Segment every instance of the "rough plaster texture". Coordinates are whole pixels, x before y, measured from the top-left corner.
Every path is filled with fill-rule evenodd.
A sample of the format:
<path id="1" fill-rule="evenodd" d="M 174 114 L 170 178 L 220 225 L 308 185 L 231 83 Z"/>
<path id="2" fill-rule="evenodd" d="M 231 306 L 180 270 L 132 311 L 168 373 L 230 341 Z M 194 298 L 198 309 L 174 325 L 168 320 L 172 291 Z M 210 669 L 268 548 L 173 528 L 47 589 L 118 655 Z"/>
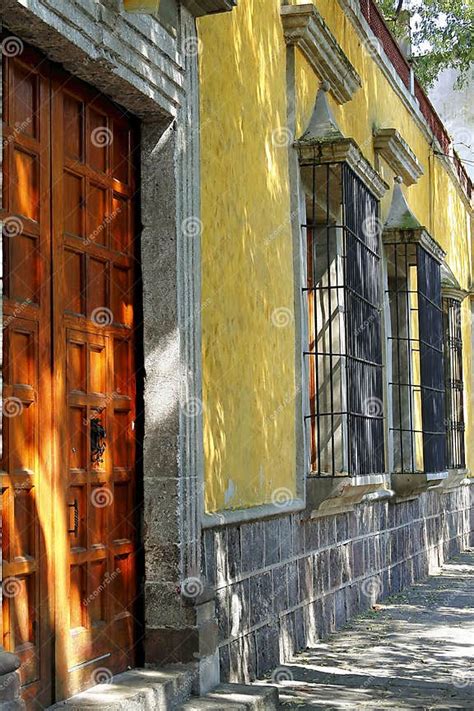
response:
<path id="1" fill-rule="evenodd" d="M 415 499 L 396 504 L 385 502 L 358 505 L 353 512 L 306 521 L 298 514 L 230 527 L 204 531 L 203 546 L 206 580 L 216 589 L 221 673 L 223 679 L 234 681 L 253 680 L 286 661 L 295 653 L 342 626 L 359 611 L 371 606 L 375 600 L 396 592 L 422 578 L 446 559 L 471 544 L 474 526 L 474 485 L 464 485 L 450 493 L 428 492 Z"/>
<path id="2" fill-rule="evenodd" d="M 321 79 L 297 47 L 290 55 L 284 43 L 279 4 L 272 0 L 243 0 L 230 16 L 207 17 L 197 23 L 201 42 L 201 148 L 203 171 L 202 201 L 203 213 L 202 266 L 204 434 L 207 512 L 219 516 L 223 512 L 254 509 L 255 517 L 285 489 L 287 499 L 295 496 L 295 459 L 303 451 L 295 431 L 295 409 L 300 381 L 294 367 L 299 313 L 295 307 L 292 238 L 295 207 L 294 136 L 300 136 L 308 126 Z M 468 288 L 471 268 L 466 203 L 452 170 L 433 153 L 432 138 L 420 121 L 420 113 L 409 94 L 405 102 L 386 67 L 381 66 L 371 45 L 363 39 L 340 2 L 313 0 L 333 34 L 362 79 L 362 88 L 342 107 L 329 98 L 337 122 L 345 136 L 355 139 L 371 166 L 376 166 L 373 128 L 396 128 L 426 171 L 420 180 L 406 191 L 407 201 L 417 218 L 447 250 L 447 262 L 464 288 Z M 392 197 L 390 189 L 381 202 L 381 219 L 385 221 Z M 393 185 L 391 168 L 379 159 L 385 178 Z M 288 78 L 290 61 L 294 63 L 294 98 Z M 470 339 L 467 315 L 464 311 L 466 340 Z M 467 402 L 470 398 L 471 383 L 466 383 Z M 472 446 L 468 452 L 468 467 L 474 454 Z M 470 357 L 465 349 L 465 372 Z"/>
<path id="3" fill-rule="evenodd" d="M 296 403 L 301 397 L 296 371 L 296 327 L 293 264 L 293 217 L 288 178 L 288 150 L 286 48 L 280 17 L 280 3 L 270 0 L 243 0 L 230 15 L 199 19 L 198 28 L 203 50 L 200 57 L 201 127 L 202 185 L 202 283 L 203 387 L 206 512 L 210 513 L 272 504 L 280 495 L 289 499 L 298 496 L 296 477 Z"/>

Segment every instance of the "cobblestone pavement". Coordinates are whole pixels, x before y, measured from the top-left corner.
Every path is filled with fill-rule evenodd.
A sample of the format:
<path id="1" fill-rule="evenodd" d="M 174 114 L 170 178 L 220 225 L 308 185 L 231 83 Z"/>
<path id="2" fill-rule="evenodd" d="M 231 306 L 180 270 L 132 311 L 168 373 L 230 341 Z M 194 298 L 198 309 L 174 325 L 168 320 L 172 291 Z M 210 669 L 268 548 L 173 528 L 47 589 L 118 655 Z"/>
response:
<path id="1" fill-rule="evenodd" d="M 281 678 L 278 684 L 282 709 L 474 709 L 474 548 L 450 560 L 439 573 L 399 594 L 392 596 L 351 621 L 345 628 L 275 671 L 270 684 Z"/>

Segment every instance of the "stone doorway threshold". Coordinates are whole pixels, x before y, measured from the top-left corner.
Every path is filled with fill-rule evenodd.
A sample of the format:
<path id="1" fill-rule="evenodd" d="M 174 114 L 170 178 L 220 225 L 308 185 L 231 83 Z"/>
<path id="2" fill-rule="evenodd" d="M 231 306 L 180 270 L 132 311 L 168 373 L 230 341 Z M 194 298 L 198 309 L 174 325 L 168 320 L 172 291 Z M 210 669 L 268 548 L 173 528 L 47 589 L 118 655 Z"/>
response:
<path id="1" fill-rule="evenodd" d="M 67 700 L 55 704 L 49 710 L 80 711 L 98 709 L 102 711 L 191 711 L 219 710 L 224 711 L 274 711 L 279 708 L 277 689 L 272 686 L 263 686 L 231 684 L 221 684 L 204 696 L 200 697 L 192 696 L 194 671 L 183 665 L 179 667 L 167 667 L 161 670 L 143 669 L 134 669 L 113 677 L 108 684 L 100 684 Z"/>

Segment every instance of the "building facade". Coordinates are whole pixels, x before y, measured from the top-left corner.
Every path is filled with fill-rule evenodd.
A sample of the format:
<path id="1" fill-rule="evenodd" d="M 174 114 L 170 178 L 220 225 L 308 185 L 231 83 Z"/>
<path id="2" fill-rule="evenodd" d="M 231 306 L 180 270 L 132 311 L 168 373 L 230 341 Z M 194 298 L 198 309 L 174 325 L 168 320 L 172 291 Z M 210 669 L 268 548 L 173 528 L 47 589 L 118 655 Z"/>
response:
<path id="1" fill-rule="evenodd" d="M 204 472 L 202 580 L 215 591 L 221 676 L 233 680 L 258 677 L 344 622 L 359 609 L 423 576 L 446 556 L 467 545 L 472 527 L 472 493 L 468 474 L 472 468 L 472 276 L 471 187 L 443 127 L 372 2 L 249 2 L 242 2 L 228 15 L 200 20 L 202 269 L 202 353 Z"/>
<path id="2" fill-rule="evenodd" d="M 117 0 L 20 3 L 7 0 L 2 7 L 3 428 L 2 432 L 3 634 L 0 701 L 42 709 L 131 668 L 192 664 L 195 693 L 203 693 L 222 680 L 250 682 L 341 625 L 358 610 L 418 579 L 472 541 L 473 394 L 472 187 L 444 128 L 371 0 L 303 3 L 274 0 L 163 0 L 155 14 L 129 13 L 147 4 Z"/>

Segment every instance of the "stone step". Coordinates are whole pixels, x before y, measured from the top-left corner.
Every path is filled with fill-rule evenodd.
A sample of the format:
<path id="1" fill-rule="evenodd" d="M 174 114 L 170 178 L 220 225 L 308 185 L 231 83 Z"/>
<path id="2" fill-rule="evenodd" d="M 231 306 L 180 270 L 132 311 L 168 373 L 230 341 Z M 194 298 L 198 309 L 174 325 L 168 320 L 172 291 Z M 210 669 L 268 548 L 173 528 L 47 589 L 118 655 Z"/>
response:
<path id="1" fill-rule="evenodd" d="M 85 709 L 109 711 L 170 711 L 178 708 L 190 697 L 194 676 L 192 669 L 184 665 L 175 667 L 167 667 L 161 670 L 143 669 L 134 669 L 112 677 L 110 682 L 97 685 L 51 707 L 50 710 L 65 709 L 65 711 L 84 711 Z"/>
<path id="2" fill-rule="evenodd" d="M 180 711 L 248 711 L 249 709 L 257 711 L 274 711 L 279 708 L 278 693 L 277 688 L 272 686 L 267 686 L 232 684 L 221 684 L 204 696 L 200 697 L 193 697 L 187 701 L 180 707 Z"/>

